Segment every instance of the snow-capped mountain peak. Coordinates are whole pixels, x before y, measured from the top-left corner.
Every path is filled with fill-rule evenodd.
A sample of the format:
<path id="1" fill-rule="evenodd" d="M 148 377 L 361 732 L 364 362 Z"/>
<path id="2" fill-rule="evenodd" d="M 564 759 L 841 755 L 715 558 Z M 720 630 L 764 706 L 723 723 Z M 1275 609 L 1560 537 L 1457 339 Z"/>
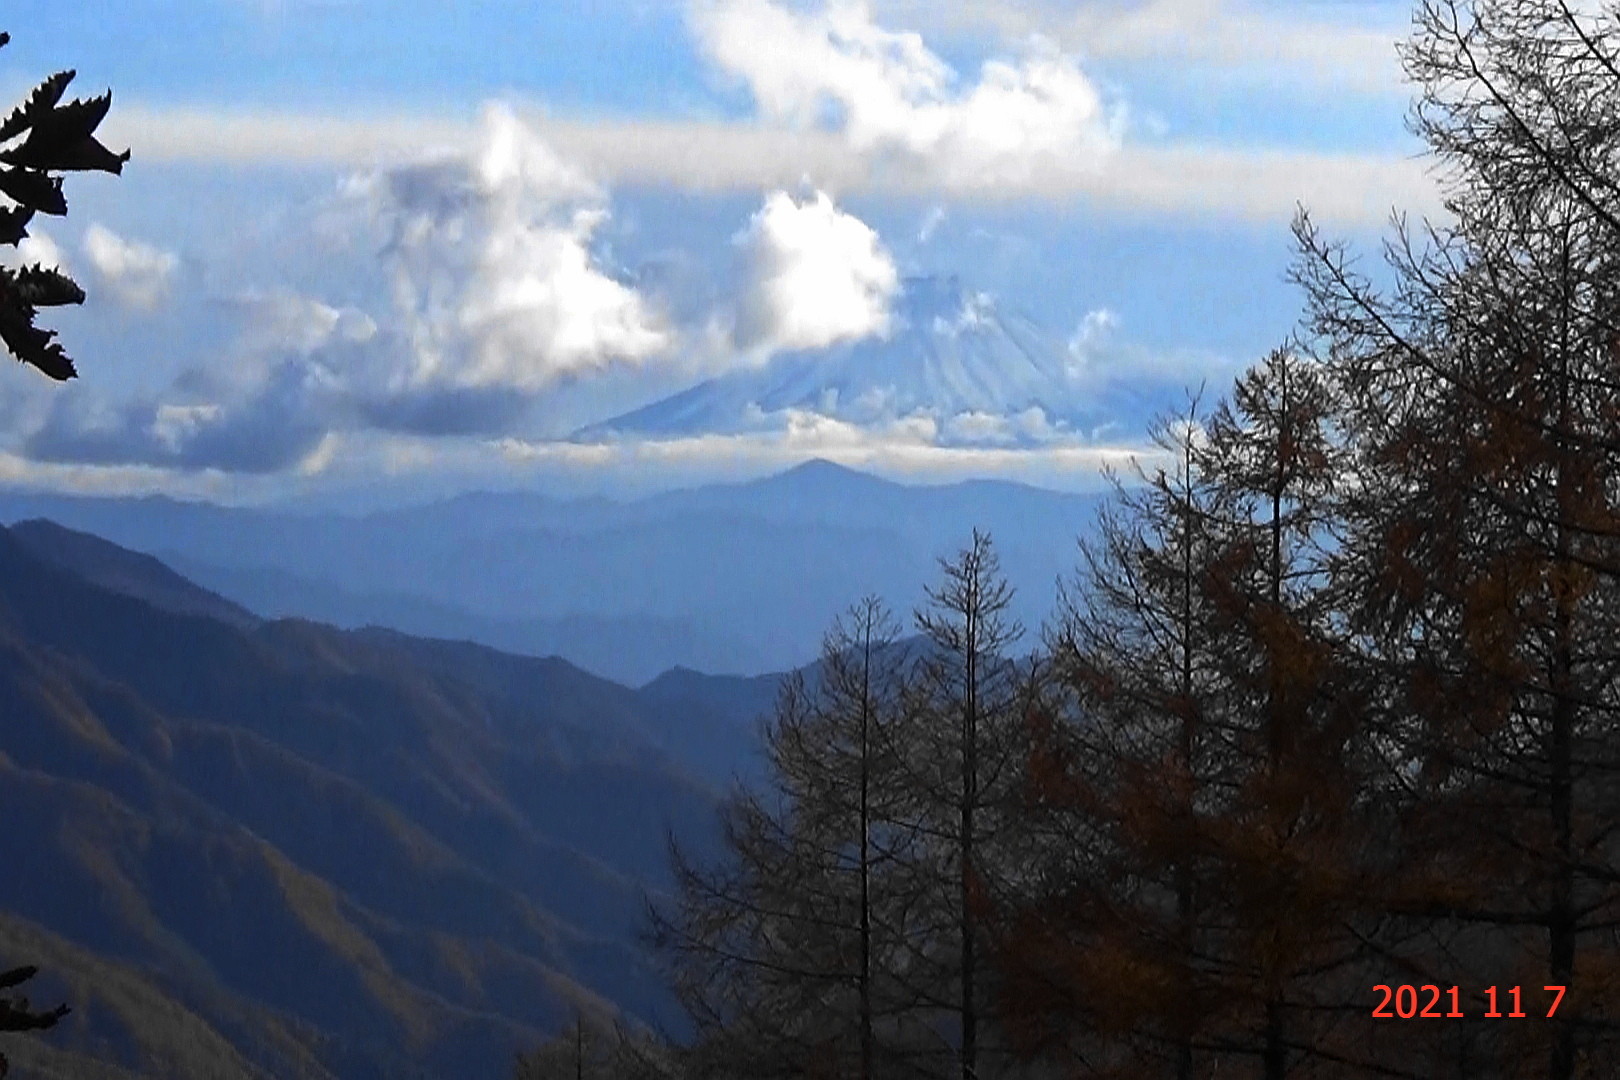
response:
<path id="1" fill-rule="evenodd" d="M 948 431 L 952 419 L 976 419 L 980 431 L 986 418 L 1039 416 L 1044 424 L 1087 419 L 1069 370 L 1069 349 L 1023 315 L 951 277 L 907 278 L 895 305 L 888 334 L 826 349 L 779 354 L 764 366 L 719 377 L 580 433 L 588 438 L 616 435 L 668 436 L 758 430 L 774 415 L 813 413 L 858 425 L 925 414 Z M 974 431 L 973 422 L 958 428 Z"/>

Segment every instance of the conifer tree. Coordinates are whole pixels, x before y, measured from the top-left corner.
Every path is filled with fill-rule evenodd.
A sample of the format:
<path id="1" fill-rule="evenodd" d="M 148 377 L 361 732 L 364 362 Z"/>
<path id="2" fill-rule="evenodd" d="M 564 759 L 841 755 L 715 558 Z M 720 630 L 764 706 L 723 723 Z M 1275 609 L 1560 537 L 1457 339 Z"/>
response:
<path id="1" fill-rule="evenodd" d="M 1022 775 L 1022 714 L 1034 680 L 1010 655 L 1024 628 L 1007 614 L 1014 593 L 1002 575 L 991 537 L 975 529 L 968 546 L 941 564 L 941 582 L 927 590 L 928 604 L 914 614 L 925 643 L 906 716 L 902 758 L 906 796 L 927 848 L 924 893 L 932 898 L 935 914 L 930 933 L 920 938 L 915 962 L 921 985 L 932 986 L 931 1004 L 956 1018 L 956 1070 L 963 1080 L 985 1075 L 986 1043 L 985 931 L 980 924 L 987 901 L 1018 871 L 1017 840 L 1022 832 L 1012 814 Z"/>
<path id="2" fill-rule="evenodd" d="M 1136 488 L 1119 487 L 1048 635 L 1059 694 L 1032 729 L 1031 811 L 1059 842 L 1041 889 L 1013 904 L 1000 954 L 1003 1008 L 1022 1022 L 1026 1045 L 1056 1044 L 1117 1075 L 1193 1077 L 1231 1069 L 1273 1080 L 1310 1070 L 1358 1070 L 1374 1064 L 1343 1028 L 1366 996 L 1358 922 L 1367 922 L 1371 879 L 1359 669 L 1343 654 L 1330 565 L 1339 466 L 1332 390 L 1319 367 L 1290 349 L 1277 349 L 1238 380 L 1231 397 L 1206 416 L 1194 405 L 1175 423 L 1160 423 L 1155 436 L 1169 463 Z"/>
<path id="3" fill-rule="evenodd" d="M 1058 614 L 1047 631 L 1055 695 L 1032 717 L 1029 816 L 1048 840 L 1036 884 L 998 918 L 999 1011 L 1023 1048 L 1103 1075 L 1196 1077 L 1209 1071 L 1198 1041 L 1221 1001 L 1211 973 L 1201 965 L 1211 896 L 1203 821 L 1213 810 L 1220 756 L 1211 727 L 1224 708 L 1213 672 L 1207 594 L 1200 580 L 1216 557 L 1211 534 L 1214 495 L 1195 463 L 1203 420 L 1195 401 L 1178 421 L 1157 424 L 1153 436 L 1168 462 L 1137 488 L 1117 482 L 1113 500 L 1101 509 L 1095 539 L 1081 542 L 1082 571 L 1061 593 Z"/>
<path id="4" fill-rule="evenodd" d="M 1304 1064 L 1362 1068 L 1370 1064 L 1358 1040 L 1329 1037 L 1365 1000 L 1362 934 L 1383 866 L 1368 851 L 1367 838 L 1377 832 L 1361 669 L 1346 646 L 1332 570 L 1343 447 L 1337 442 L 1335 393 L 1319 364 L 1281 347 L 1245 373 L 1212 417 L 1196 462 L 1213 491 L 1212 562 L 1199 576 L 1214 672 L 1225 706 L 1213 724 L 1223 751 L 1223 796 L 1205 824 L 1222 944 L 1210 950 L 1232 1021 L 1220 1034 L 1223 1057 L 1257 1059 L 1263 1080 L 1280 1080 Z"/>
<path id="5" fill-rule="evenodd" d="M 898 979 L 921 908 L 911 893 L 917 876 L 909 868 L 917 835 L 901 816 L 894 737 L 904 688 L 904 652 L 896 642 L 897 627 L 881 604 L 868 598 L 827 634 L 820 664 L 809 680 L 799 673 L 786 681 L 765 734 L 770 788 L 762 794 L 739 788 L 725 810 L 726 861 L 719 866 L 694 867 L 676 853 L 679 900 L 672 910 L 653 911 L 654 940 L 672 963 L 677 994 L 697 1029 L 696 1068 L 704 1074 L 764 1076 L 819 1070 L 865 1078 L 893 1074 L 903 1060 L 927 1048 L 915 990 Z"/>
<path id="6" fill-rule="evenodd" d="M 1387 687 L 1379 722 L 1397 769 L 1388 792 L 1402 801 L 1400 841 L 1413 874 L 1392 913 L 1429 931 L 1424 949 L 1401 951 L 1401 961 L 1440 985 L 1527 987 L 1525 1009 L 1544 1015 L 1555 995 L 1542 986 L 1568 987 L 1553 1019 L 1493 1028 L 1486 1037 L 1501 1075 L 1567 1078 L 1609 1072 L 1620 1062 L 1612 1038 L 1620 973 L 1612 932 L 1620 915 L 1620 858 L 1611 836 L 1620 814 L 1615 679 L 1619 670 L 1620 448 L 1613 421 L 1620 416 L 1620 219 L 1616 185 L 1620 146 L 1620 37 L 1613 14 L 1554 0 L 1433 0 L 1423 4 L 1405 65 L 1422 92 L 1413 123 L 1441 164 L 1449 222 L 1429 226 L 1421 243 L 1402 225 L 1387 248 L 1392 287 L 1379 290 L 1303 218 L 1296 225 L 1311 325 L 1343 386 L 1358 455 L 1343 569 L 1357 628 Z"/>
<path id="7" fill-rule="evenodd" d="M 608 1080 L 608 1069 L 611 1064 L 609 1034 L 600 1023 L 588 1023 L 583 1011 L 579 1011 L 567 1029 L 540 1047 L 519 1056 L 513 1071 L 513 1080 Z"/>

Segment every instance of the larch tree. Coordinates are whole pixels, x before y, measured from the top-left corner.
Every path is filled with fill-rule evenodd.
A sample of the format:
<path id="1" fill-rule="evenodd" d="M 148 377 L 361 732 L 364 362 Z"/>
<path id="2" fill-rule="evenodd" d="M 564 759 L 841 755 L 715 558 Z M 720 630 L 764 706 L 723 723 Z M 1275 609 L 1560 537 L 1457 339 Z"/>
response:
<path id="1" fill-rule="evenodd" d="M 1346 1013 L 1365 1012 L 1358 921 L 1366 921 L 1369 891 L 1359 666 L 1344 659 L 1331 564 L 1339 458 L 1332 389 L 1319 364 L 1280 348 L 1248 371 L 1211 414 L 1196 408 L 1155 430 L 1167 464 L 1135 487 L 1119 486 L 1047 633 L 1057 691 L 1031 725 L 1029 814 L 1053 839 L 1039 887 L 1008 910 L 998 956 L 1002 1007 L 1030 1049 L 1057 1047 L 1098 1075 L 1198 1077 L 1223 1069 L 1260 1076 L 1353 1075 L 1373 1063 L 1340 1032 Z"/>
<path id="2" fill-rule="evenodd" d="M 1620 925 L 1620 771 L 1616 679 L 1620 672 L 1620 437 L 1620 65 L 1620 32 L 1614 12 L 1556 0 L 1433 0 L 1422 4 L 1404 62 L 1422 92 L 1412 122 L 1439 162 L 1448 218 L 1415 238 L 1402 222 L 1386 250 L 1391 286 L 1378 288 L 1302 217 L 1296 226 L 1311 327 L 1346 391 L 1346 414 L 1357 444 L 1357 498 L 1351 501 L 1343 570 L 1356 595 L 1355 624 L 1389 687 L 1380 723 L 1405 770 L 1401 842 L 1416 873 L 1391 913 L 1430 926 L 1428 945 L 1400 957 L 1426 981 L 1478 995 L 1489 986 L 1524 986 L 1524 1008 L 1543 1020 L 1493 1028 L 1487 1040 L 1496 1074 L 1477 1059 L 1468 1075 L 1572 1077 L 1613 1071 L 1620 972 L 1614 933 Z"/>
<path id="3" fill-rule="evenodd" d="M 511 1080 L 617 1080 L 613 1072 L 616 1037 L 610 1026 L 599 1018 L 588 1018 L 583 1010 L 577 1010 L 573 1022 L 567 1029 L 536 1049 L 519 1055 L 514 1064 Z"/>
<path id="4" fill-rule="evenodd" d="M 702 1074 L 892 1076 L 929 1044 L 916 991 L 901 976 L 924 909 L 913 893 L 915 832 L 902 816 L 895 738 L 904 693 L 905 657 L 894 621 L 878 601 L 869 598 L 836 623 L 810 676 L 795 674 L 786 681 L 765 733 L 769 790 L 736 790 L 725 810 L 725 860 L 717 866 L 695 867 L 675 853 L 680 898 L 672 909 L 653 911 L 654 940 L 672 964 L 678 996 L 697 1030 L 693 1062 Z"/>
<path id="5" fill-rule="evenodd" d="M 1184 417 L 1157 425 L 1153 436 L 1168 462 L 1135 487 L 1117 481 L 1113 499 L 1100 510 L 1095 537 L 1081 542 L 1081 572 L 1061 591 L 1058 613 L 1045 633 L 1052 666 L 1051 690 L 1027 728 L 1028 788 L 1023 814 L 1045 839 L 1038 874 L 997 918 L 997 1009 L 1017 1048 L 1099 1076 L 1170 1076 L 1183 1080 L 1207 1074 L 1210 1059 L 1197 1046 L 1221 1000 L 1203 963 L 1210 889 L 1203 820 L 1213 811 L 1220 756 L 1211 723 L 1223 708 L 1209 650 L 1207 596 L 1200 580 L 1212 560 L 1213 495 L 1195 463 L 1202 418 L 1194 401 Z"/>
<path id="6" fill-rule="evenodd" d="M 1278 348 L 1243 375 L 1212 416 L 1195 462 L 1212 491 L 1209 530 L 1211 561 L 1198 576 L 1211 667 L 1224 707 L 1211 721 L 1223 760 L 1218 774 L 1224 790 L 1203 825 L 1220 942 L 1204 953 L 1230 1014 L 1216 1036 L 1227 1059 L 1256 1058 L 1262 1080 L 1316 1073 L 1351 1075 L 1372 1065 L 1357 1038 L 1334 1037 L 1366 1010 L 1364 929 L 1377 912 L 1372 903 L 1386 866 L 1369 846 L 1376 831 L 1374 732 L 1365 725 L 1365 672 L 1349 648 L 1332 565 L 1337 554 L 1338 490 L 1344 479 L 1335 390 L 1322 366 L 1291 348 Z"/>
<path id="7" fill-rule="evenodd" d="M 906 716 L 901 757 L 909 815 L 923 835 L 926 851 L 922 889 L 932 900 L 931 932 L 919 940 L 915 962 L 919 986 L 932 987 L 930 1003 L 956 1023 L 950 1041 L 961 1080 L 975 1080 L 993 1055 L 999 1069 L 1003 1040 L 989 1037 L 983 914 L 989 900 L 1021 872 L 1014 798 L 1021 783 L 1023 710 L 1033 684 L 1032 673 L 1010 653 L 1025 631 L 1008 613 L 1013 595 L 989 536 L 975 529 L 968 546 L 940 564 L 940 581 L 927 590 L 928 603 L 914 614 L 923 642 Z"/>

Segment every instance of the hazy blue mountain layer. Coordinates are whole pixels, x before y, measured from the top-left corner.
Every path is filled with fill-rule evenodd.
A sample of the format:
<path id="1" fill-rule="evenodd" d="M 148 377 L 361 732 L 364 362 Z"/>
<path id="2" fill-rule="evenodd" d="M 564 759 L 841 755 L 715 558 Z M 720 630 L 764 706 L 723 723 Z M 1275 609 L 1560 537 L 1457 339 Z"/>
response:
<path id="1" fill-rule="evenodd" d="M 0 493 L 0 521 L 45 517 L 155 555 L 259 616 L 299 615 L 347 627 L 375 624 L 426 636 L 463 638 L 530 655 L 558 655 L 605 676 L 637 685 L 674 666 L 719 673 L 750 674 L 789 668 L 813 658 L 830 619 L 866 593 L 876 593 L 905 616 L 937 573 L 937 557 L 955 554 L 975 526 L 991 530 L 1016 595 L 1015 611 L 1033 630 L 1049 611 L 1057 579 L 1075 568 L 1077 536 L 1090 527 L 1097 499 L 994 480 L 929 487 L 900 485 L 818 460 L 766 479 L 673 492 L 627 502 L 558 500 L 530 493 L 474 493 L 427 505 L 353 517 L 239 509 L 161 499 L 104 499 Z"/>

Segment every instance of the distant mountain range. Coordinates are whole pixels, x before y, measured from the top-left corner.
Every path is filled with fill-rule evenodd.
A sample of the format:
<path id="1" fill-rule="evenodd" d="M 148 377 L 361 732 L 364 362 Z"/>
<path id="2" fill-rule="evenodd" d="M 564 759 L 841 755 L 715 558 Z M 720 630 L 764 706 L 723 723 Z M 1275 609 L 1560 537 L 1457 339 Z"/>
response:
<path id="1" fill-rule="evenodd" d="M 752 766 L 754 718 L 771 704 L 776 681 L 670 673 L 637 691 L 592 676 L 562 661 L 513 656 L 472 644 L 415 639 L 387 630 L 345 631 L 301 620 L 265 620 L 189 581 L 154 559 L 45 521 L 0 531 L 0 840 L 0 964 L 40 962 L 35 1002 L 67 1000 L 75 1011 L 49 1037 L 10 1039 L 5 1048 L 21 1076 L 125 1079 L 137 1076 L 377 1079 L 504 1076 L 513 1050 L 553 1032 L 578 1008 L 668 1019 L 666 993 L 633 940 L 645 894 L 666 882 L 666 829 L 709 851 L 720 786 Z"/>
<path id="2" fill-rule="evenodd" d="M 991 531 L 1016 596 L 1014 613 L 1034 631 L 1050 609 L 1057 579 L 1077 565 L 1076 538 L 1091 527 L 1098 499 L 992 480 L 929 487 L 897 484 L 818 460 L 772 478 L 667 493 L 634 501 L 562 500 L 522 493 L 472 493 L 436 503 L 355 517 L 238 509 L 157 498 L 94 498 L 0 492 L 0 521 L 48 518 L 152 555 L 258 617 L 300 616 L 351 628 L 376 625 L 424 636 L 465 639 L 532 656 L 557 655 L 599 674 L 637 686 L 673 666 L 731 675 L 791 669 L 813 657 L 832 618 L 867 593 L 879 595 L 905 618 L 937 574 L 937 558 L 955 554 L 976 526 Z"/>
<path id="3" fill-rule="evenodd" d="M 1024 315 L 964 286 L 957 277 L 918 277 L 905 280 L 894 308 L 892 333 L 819 350 L 778 355 L 762 368 L 731 373 L 579 432 L 575 437 L 590 440 L 627 435 L 664 437 L 754 430 L 792 412 L 808 412 L 860 425 L 925 413 L 944 423 L 941 434 L 946 441 L 975 441 L 985 435 L 983 420 L 1016 417 L 1034 408 L 1049 423 L 1080 433 L 1111 419 L 1114 402 L 1095 399 L 1071 374 L 1069 349 Z M 1012 425 L 1000 437 L 1031 439 L 1040 432 Z M 976 417 L 980 425 L 950 425 L 955 417 Z"/>

